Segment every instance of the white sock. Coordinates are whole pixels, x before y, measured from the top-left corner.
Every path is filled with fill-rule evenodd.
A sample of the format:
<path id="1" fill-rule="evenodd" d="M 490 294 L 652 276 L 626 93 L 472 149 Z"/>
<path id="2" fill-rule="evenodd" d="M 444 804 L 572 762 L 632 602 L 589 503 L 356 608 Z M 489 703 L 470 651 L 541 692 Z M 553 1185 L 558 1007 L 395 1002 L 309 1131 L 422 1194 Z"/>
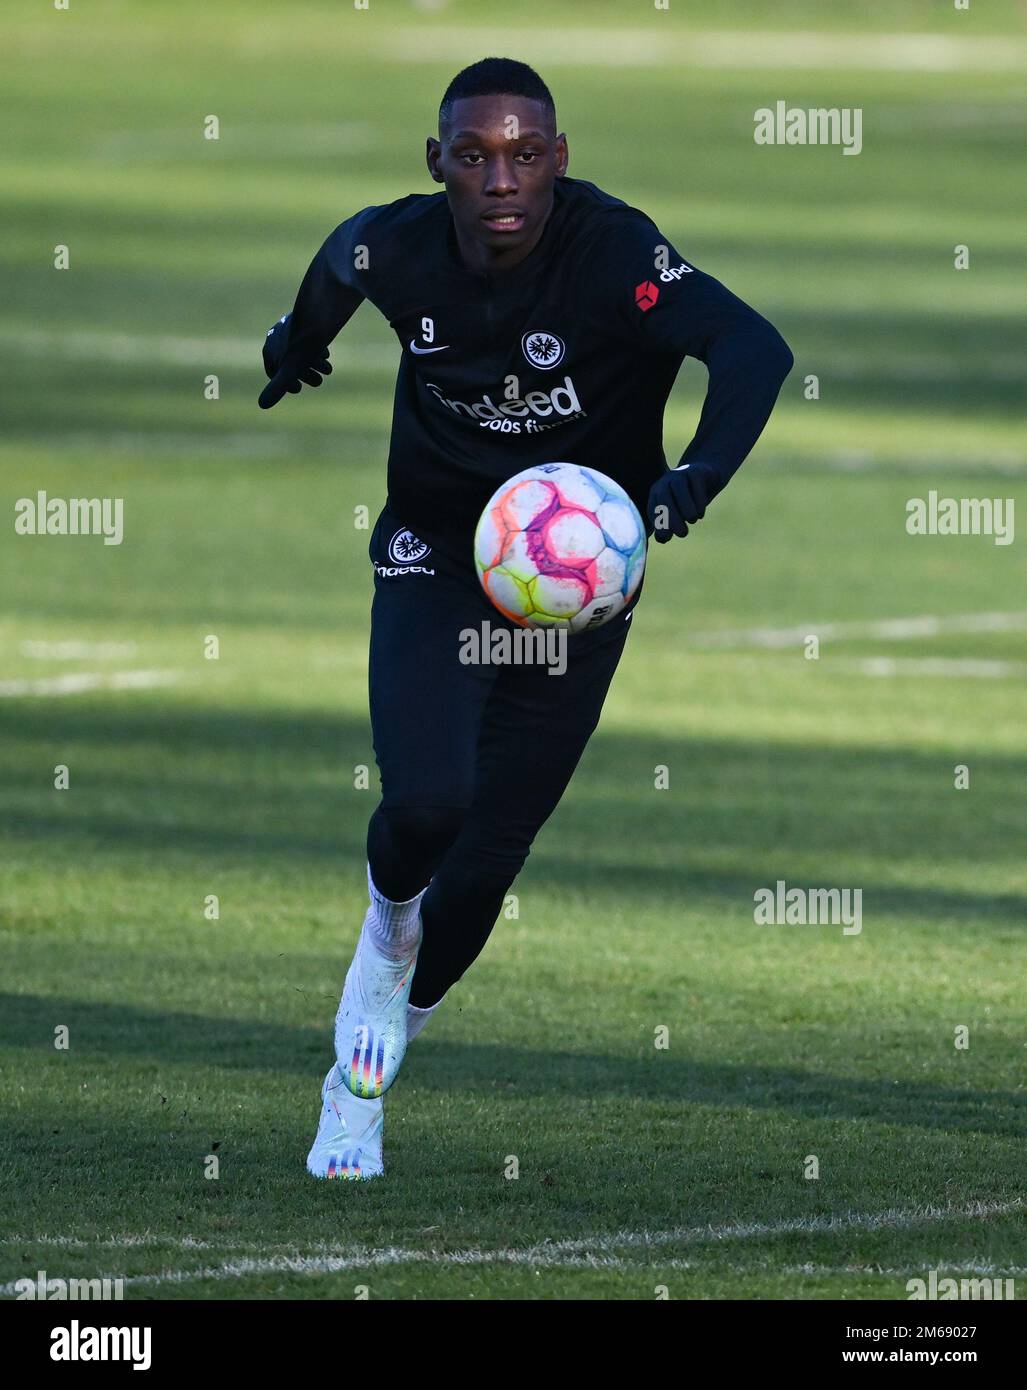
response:
<path id="1" fill-rule="evenodd" d="M 407 1042 L 410 1043 L 417 1036 L 427 1023 L 433 1012 L 438 1008 L 442 1001 L 423 1009 L 408 1003 L 407 1008 Z"/>
<path id="2" fill-rule="evenodd" d="M 404 902 L 395 902 L 383 896 L 375 886 L 368 866 L 367 876 L 371 907 L 365 925 L 381 953 L 392 959 L 399 960 L 412 955 L 419 945 L 421 934 L 420 905 L 424 889 L 413 898 Z"/>

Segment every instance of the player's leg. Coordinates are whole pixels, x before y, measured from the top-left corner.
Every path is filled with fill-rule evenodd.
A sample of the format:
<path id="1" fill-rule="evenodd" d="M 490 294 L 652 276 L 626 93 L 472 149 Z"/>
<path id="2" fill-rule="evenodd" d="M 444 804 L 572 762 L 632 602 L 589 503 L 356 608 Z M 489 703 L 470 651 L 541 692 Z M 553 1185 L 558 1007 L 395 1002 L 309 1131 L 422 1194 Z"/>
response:
<path id="1" fill-rule="evenodd" d="M 571 660 L 563 676 L 548 676 L 542 667 L 505 667 L 486 671 L 470 666 L 453 671 L 438 659 L 446 650 L 437 633 L 446 629 L 439 616 L 433 656 L 423 667 L 437 674 L 425 681 L 425 700 L 440 718 L 433 739 L 388 696 L 396 684 L 379 664 L 378 699 L 374 702 L 375 742 L 384 793 L 367 835 L 372 901 L 360 940 L 376 948 L 361 958 L 387 977 L 400 973 L 405 993 L 396 994 L 393 1031 L 403 1023 L 402 1055 L 449 988 L 480 953 L 538 830 L 553 812 L 596 725 L 624 644 L 624 635 Z M 370 1177 L 382 1172 L 382 1098 L 354 1096 L 343 1074 L 353 1055 L 348 1045 L 322 1087 L 321 1125 L 306 1166 L 319 1177 Z M 379 608 L 379 636 L 398 625 Z M 422 747 L 435 748 L 435 756 L 403 756 L 403 749 Z M 357 1080 L 371 1079 L 370 1067 L 358 1057 Z M 420 905 L 424 906 L 424 941 L 406 957 L 421 930 Z M 380 892 L 374 874 L 397 896 L 392 900 Z M 428 892 L 413 886 L 431 877 Z M 424 805 L 441 794 L 443 806 Z M 412 995 L 409 971 L 415 964 Z"/>
<path id="2" fill-rule="evenodd" d="M 427 551 L 414 566 L 384 563 L 396 548 L 393 521 L 387 515 L 370 547 L 373 559 L 377 554 L 369 666 L 369 690 L 375 753 L 382 780 L 382 801 L 371 818 L 368 833 L 368 880 L 370 905 L 337 1018 L 336 1039 L 338 1060 L 352 1094 L 368 1099 L 386 1091 L 401 1063 L 407 1040 L 407 997 L 421 934 L 420 896 L 458 833 L 473 795 L 476 745 L 483 709 L 501 669 L 463 662 L 461 634 L 481 621 L 483 599 L 476 583 Z"/>
<path id="3" fill-rule="evenodd" d="M 359 1176 L 381 1172 L 381 1097 L 396 1074 L 408 1042 L 423 1025 L 428 1013 L 408 1006 L 409 989 L 421 934 L 419 904 L 424 889 L 459 829 L 473 794 L 475 751 L 481 714 L 499 670 L 460 663 L 460 630 L 481 621 L 481 594 L 427 554 L 414 567 L 388 563 L 389 541 L 399 525 L 386 512 L 373 535 L 369 553 L 376 566 L 369 663 L 369 688 L 374 748 L 382 782 L 382 800 L 370 819 L 367 842 L 369 906 L 336 1016 L 336 1063 L 324 1084 L 321 1125 L 307 1168 L 321 1176 Z M 346 1143 L 363 1134 L 365 1144 Z"/>
<path id="4" fill-rule="evenodd" d="M 571 656 L 564 674 L 549 676 L 541 666 L 505 667 L 488 700 L 479 737 L 474 801 L 455 840 L 439 866 L 421 902 L 423 937 L 409 1000 L 415 1008 L 429 1012 L 481 952 L 538 831 L 555 809 L 599 720 L 601 709 L 625 644 L 627 628 Z"/>

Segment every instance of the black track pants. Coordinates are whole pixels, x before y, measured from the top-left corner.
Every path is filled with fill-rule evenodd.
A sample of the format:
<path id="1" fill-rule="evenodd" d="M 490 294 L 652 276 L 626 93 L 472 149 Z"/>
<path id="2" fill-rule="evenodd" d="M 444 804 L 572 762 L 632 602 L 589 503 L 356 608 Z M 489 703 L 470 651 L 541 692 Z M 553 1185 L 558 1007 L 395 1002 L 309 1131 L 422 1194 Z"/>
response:
<path id="1" fill-rule="evenodd" d="M 550 675 L 545 664 L 495 664 L 460 659 L 472 652 L 466 633 L 512 628 L 484 597 L 474 573 L 424 547 L 386 509 L 376 526 L 369 549 L 375 570 L 369 670 L 371 721 L 383 795 L 368 827 L 368 861 L 376 888 L 392 901 L 407 901 L 431 881 L 422 903 L 424 934 L 410 999 L 418 1008 L 434 1005 L 480 953 L 536 835 L 558 804 L 595 726 L 631 625 L 622 614 L 600 629 L 568 638 L 566 671 Z"/>

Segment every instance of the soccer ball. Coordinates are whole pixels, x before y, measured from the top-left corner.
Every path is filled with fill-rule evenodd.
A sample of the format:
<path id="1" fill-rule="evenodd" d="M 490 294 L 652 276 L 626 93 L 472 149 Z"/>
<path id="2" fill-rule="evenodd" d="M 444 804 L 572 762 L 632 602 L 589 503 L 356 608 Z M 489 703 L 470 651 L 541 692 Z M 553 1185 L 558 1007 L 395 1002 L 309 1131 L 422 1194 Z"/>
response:
<path id="1" fill-rule="evenodd" d="M 639 588 L 646 559 L 645 531 L 638 509 L 621 486 L 598 471 L 564 461 L 529 468 L 503 483 L 485 507 L 475 533 L 474 552 L 478 575 L 487 596 L 505 617 L 524 627 L 565 627 L 576 633 L 601 625 L 620 613 Z"/>

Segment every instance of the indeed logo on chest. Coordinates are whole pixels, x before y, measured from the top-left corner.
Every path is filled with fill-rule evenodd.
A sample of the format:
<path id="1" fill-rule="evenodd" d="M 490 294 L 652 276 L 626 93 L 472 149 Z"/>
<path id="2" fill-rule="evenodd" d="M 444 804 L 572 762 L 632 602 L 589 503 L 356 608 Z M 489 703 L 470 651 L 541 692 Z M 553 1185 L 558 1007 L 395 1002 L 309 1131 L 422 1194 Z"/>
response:
<path id="1" fill-rule="evenodd" d="M 585 415 L 571 379 L 569 375 L 551 391 L 533 390 L 526 392 L 524 396 L 507 394 L 497 405 L 487 393 L 479 402 L 470 403 L 448 398 L 440 387 L 427 381 L 425 385 L 439 403 L 454 414 L 478 422 L 482 427 L 508 433 L 534 433 Z M 517 389 L 516 378 L 510 378 L 515 393 Z"/>

